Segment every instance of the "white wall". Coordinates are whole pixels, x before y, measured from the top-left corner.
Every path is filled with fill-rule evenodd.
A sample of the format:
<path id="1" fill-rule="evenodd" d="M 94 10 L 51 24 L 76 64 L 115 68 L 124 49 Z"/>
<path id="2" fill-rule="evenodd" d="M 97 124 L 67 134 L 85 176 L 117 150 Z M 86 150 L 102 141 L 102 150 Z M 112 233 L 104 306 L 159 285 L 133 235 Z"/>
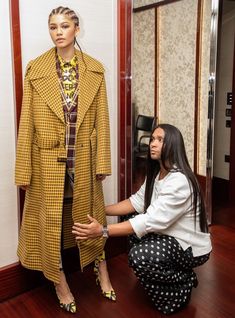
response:
<path id="1" fill-rule="evenodd" d="M 0 110 L 1 113 L 0 118 L 0 180 L 0 267 L 13 263 L 17 261 L 16 253 L 16 249 L 18 237 L 18 220 L 17 197 L 17 190 L 14 184 L 14 170 L 15 148 L 15 109 L 13 93 L 13 85 L 11 57 L 11 42 L 9 16 L 9 0 L 0 0 L 0 12 L 4 13 L 0 20 L 0 36 L 1 40 L 0 61 L 0 85 L 1 89 Z"/>
<path id="2" fill-rule="evenodd" d="M 68 1 L 48 0 L 35 1 L 29 0 L 20 0 L 21 39 L 22 43 L 22 57 L 23 73 L 28 62 L 53 46 L 47 28 L 48 16 L 52 9 L 61 5 L 70 7 L 77 12 L 80 18 L 80 23 L 81 31 L 78 40 L 84 52 L 88 53 L 102 62 L 106 70 L 106 80 L 109 104 L 111 134 L 112 168 L 112 176 L 107 178 L 104 184 L 104 191 L 106 204 L 116 202 L 117 198 L 117 32 L 116 28 L 117 22 L 117 0 L 72 0 Z M 17 191 L 14 185 L 15 137 L 15 128 L 12 75 L 9 16 L 9 0 L 1 0 L 0 5 L 0 12 L 4 12 L 0 22 L 1 49 L 0 63 L 1 69 L 0 76 L 1 98 L 0 137 L 0 147 L 1 151 L 0 160 L 0 174 L 1 178 L 0 189 L 0 211 L 1 215 L 0 228 L 0 267 L 11 264 L 17 261 L 16 251 L 18 240 L 18 222 L 17 199 Z"/>

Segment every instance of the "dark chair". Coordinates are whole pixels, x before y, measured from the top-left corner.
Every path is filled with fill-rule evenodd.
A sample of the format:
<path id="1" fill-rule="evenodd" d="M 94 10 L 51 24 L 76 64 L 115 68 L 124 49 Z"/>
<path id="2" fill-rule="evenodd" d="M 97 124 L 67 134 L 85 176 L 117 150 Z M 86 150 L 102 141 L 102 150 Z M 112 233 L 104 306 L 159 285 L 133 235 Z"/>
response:
<path id="1" fill-rule="evenodd" d="M 145 159 L 146 158 L 148 153 L 149 141 L 151 133 L 154 127 L 157 123 L 157 118 L 152 116 L 138 115 L 137 118 L 135 128 L 135 134 L 134 141 L 135 139 L 134 146 L 134 162 L 137 158 L 141 158 Z"/>

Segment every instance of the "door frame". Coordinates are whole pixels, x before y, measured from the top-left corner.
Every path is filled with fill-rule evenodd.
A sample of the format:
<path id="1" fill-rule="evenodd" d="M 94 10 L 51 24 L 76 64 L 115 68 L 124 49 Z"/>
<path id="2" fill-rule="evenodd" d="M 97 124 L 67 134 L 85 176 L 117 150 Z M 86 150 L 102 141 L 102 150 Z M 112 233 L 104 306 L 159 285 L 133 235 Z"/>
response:
<path id="1" fill-rule="evenodd" d="M 229 201 L 234 202 L 235 202 L 235 163 L 234 165 L 235 159 L 235 34 L 234 36 L 234 45 L 233 64 L 233 77 L 232 90 L 232 94 L 231 121 L 231 129 L 230 148 L 230 162 L 229 181 Z"/>
<path id="2" fill-rule="evenodd" d="M 118 182 L 118 197 L 119 201 L 125 199 L 131 195 L 132 181 L 132 124 L 131 89 L 131 47 L 132 43 L 131 39 L 132 35 L 132 0 L 118 0 L 118 103 L 119 107 L 118 130 L 118 169 L 119 173 Z"/>

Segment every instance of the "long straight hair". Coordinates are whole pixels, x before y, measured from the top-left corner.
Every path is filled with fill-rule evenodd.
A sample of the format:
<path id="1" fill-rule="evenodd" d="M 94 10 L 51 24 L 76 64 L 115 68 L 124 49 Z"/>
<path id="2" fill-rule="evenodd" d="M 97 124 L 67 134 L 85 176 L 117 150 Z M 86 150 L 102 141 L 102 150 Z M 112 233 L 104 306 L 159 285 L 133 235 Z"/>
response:
<path id="1" fill-rule="evenodd" d="M 191 168 L 189 164 L 185 149 L 184 141 L 181 133 L 178 128 L 172 125 L 168 124 L 160 124 L 155 126 L 152 133 L 158 128 L 162 128 L 165 134 L 162 147 L 161 154 L 161 162 L 164 169 L 168 171 L 175 172 L 179 171 L 185 175 L 189 183 L 192 195 L 192 204 L 194 212 L 195 225 L 196 223 L 197 212 L 199 208 L 199 220 L 200 228 L 202 232 L 208 232 L 208 228 L 206 212 L 205 205 L 201 189 L 198 182 L 196 177 Z M 160 170 L 160 161 L 151 159 L 150 152 L 150 146 L 149 148 L 147 160 L 146 175 L 145 202 L 145 212 L 150 205 L 152 196 L 154 183 L 156 177 Z M 150 141 L 151 144 L 151 138 Z"/>

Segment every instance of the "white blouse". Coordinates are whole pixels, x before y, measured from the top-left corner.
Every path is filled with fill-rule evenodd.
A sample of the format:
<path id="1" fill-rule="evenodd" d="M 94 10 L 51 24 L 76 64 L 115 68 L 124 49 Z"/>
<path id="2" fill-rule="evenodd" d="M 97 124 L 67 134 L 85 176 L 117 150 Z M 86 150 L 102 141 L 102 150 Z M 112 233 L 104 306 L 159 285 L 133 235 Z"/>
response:
<path id="1" fill-rule="evenodd" d="M 134 209 L 140 214 L 129 220 L 136 235 L 140 238 L 148 233 L 155 233 L 173 236 L 180 244 L 185 251 L 191 245 L 194 257 L 206 254 L 210 252 L 212 248 L 211 245 L 210 234 L 201 232 L 199 224 L 199 217 L 197 212 L 196 227 L 194 220 L 194 211 L 192 205 L 192 195 L 188 181 L 184 174 L 180 172 L 169 172 L 161 181 L 158 174 L 155 181 L 150 205 L 144 214 L 144 204 L 145 182 L 137 192 L 129 198 Z"/>

